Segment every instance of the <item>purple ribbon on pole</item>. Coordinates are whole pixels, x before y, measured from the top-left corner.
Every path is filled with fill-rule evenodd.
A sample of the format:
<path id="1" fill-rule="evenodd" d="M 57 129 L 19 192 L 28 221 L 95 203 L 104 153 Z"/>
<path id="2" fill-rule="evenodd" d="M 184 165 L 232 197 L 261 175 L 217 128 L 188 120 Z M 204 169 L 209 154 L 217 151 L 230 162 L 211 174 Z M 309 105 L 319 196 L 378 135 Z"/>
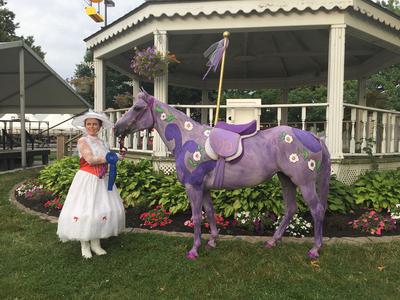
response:
<path id="1" fill-rule="evenodd" d="M 203 81 L 204 80 L 212 68 L 215 73 L 221 61 L 224 52 L 227 47 L 228 47 L 229 43 L 229 39 L 226 39 L 226 45 L 224 42 L 225 38 L 213 44 L 203 53 L 204 57 L 208 58 L 208 63 L 205 65 L 209 67 L 207 71 L 203 77 Z"/>

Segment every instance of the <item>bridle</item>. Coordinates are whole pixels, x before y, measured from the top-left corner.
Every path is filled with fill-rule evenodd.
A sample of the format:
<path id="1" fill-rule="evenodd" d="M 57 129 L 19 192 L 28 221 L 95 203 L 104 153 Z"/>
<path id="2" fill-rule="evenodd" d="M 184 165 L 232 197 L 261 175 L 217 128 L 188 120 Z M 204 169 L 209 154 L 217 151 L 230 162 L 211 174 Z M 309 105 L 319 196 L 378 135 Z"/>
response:
<path id="1" fill-rule="evenodd" d="M 140 113 L 137 117 L 136 119 L 140 119 L 147 110 L 150 109 L 152 120 L 152 127 L 154 127 L 155 122 L 155 118 L 153 109 L 154 103 L 154 99 L 152 96 L 148 101 L 147 106 Z M 118 142 L 120 151 L 119 149 L 120 154 L 126 152 L 127 152 L 128 149 L 124 146 L 124 142 L 125 136 L 123 135 L 122 134 L 119 138 Z"/>

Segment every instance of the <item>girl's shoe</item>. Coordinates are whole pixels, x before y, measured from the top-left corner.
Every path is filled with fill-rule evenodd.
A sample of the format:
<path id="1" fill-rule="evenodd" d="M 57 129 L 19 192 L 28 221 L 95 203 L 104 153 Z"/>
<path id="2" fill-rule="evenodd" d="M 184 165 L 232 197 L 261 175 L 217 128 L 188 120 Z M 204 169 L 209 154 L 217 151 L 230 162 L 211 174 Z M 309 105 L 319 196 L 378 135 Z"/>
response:
<path id="1" fill-rule="evenodd" d="M 99 238 L 95 240 L 91 240 L 90 243 L 90 247 L 93 252 L 97 255 L 104 255 L 108 253 L 103 249 L 101 247 Z"/>
<path id="2" fill-rule="evenodd" d="M 82 255 L 85 259 L 89 259 L 92 258 L 92 254 L 90 248 L 90 243 L 86 241 L 81 241 L 81 249 Z"/>

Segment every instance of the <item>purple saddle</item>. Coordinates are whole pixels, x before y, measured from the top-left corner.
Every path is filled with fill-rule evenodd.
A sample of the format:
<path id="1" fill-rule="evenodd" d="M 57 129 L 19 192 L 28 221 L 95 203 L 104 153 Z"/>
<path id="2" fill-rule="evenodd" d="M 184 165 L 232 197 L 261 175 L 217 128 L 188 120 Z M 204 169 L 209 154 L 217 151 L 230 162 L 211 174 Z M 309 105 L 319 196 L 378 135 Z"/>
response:
<path id="1" fill-rule="evenodd" d="M 214 152 L 220 157 L 226 158 L 230 157 L 234 155 L 238 152 L 241 140 L 241 136 L 237 133 L 220 128 L 215 127 L 210 131 L 209 142 L 211 147 Z"/>
<path id="2" fill-rule="evenodd" d="M 221 121 L 220 121 L 216 124 L 214 128 L 218 128 L 226 130 L 231 132 L 236 133 L 242 136 L 247 135 L 253 134 L 257 129 L 257 122 L 258 121 L 254 120 L 250 122 L 245 124 L 229 124 L 225 122 Z"/>

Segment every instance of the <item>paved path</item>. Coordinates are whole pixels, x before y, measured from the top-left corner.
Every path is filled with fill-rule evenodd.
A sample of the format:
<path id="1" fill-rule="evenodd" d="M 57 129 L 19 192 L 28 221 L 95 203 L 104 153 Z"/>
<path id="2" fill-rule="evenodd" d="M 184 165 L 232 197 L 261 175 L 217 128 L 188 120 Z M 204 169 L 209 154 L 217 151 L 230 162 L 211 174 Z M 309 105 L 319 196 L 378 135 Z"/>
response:
<path id="1" fill-rule="evenodd" d="M 382 236 L 380 237 L 331 237 L 333 238 L 324 237 L 322 242 L 326 245 L 342 243 L 356 245 L 361 245 L 369 243 L 379 243 L 395 241 L 400 241 L 400 236 Z M 52 223 L 57 223 L 59 218 L 32 210 L 24 206 L 15 199 L 15 189 L 22 183 L 19 183 L 12 188 L 9 195 L 10 202 L 12 203 L 21 210 L 29 214 L 37 216 L 42 219 L 50 221 Z M 192 238 L 194 234 L 186 232 L 174 232 L 158 230 L 151 230 L 139 228 L 126 228 L 124 232 L 129 233 L 148 233 L 166 235 L 171 236 Z M 254 243 L 258 243 L 265 242 L 270 237 L 266 236 L 243 236 L 223 235 L 219 235 L 219 240 L 239 240 Z M 296 238 L 294 237 L 283 237 L 281 242 L 306 243 L 313 243 L 313 237 Z M 210 238 L 210 234 L 202 234 L 202 238 L 208 239 Z"/>

